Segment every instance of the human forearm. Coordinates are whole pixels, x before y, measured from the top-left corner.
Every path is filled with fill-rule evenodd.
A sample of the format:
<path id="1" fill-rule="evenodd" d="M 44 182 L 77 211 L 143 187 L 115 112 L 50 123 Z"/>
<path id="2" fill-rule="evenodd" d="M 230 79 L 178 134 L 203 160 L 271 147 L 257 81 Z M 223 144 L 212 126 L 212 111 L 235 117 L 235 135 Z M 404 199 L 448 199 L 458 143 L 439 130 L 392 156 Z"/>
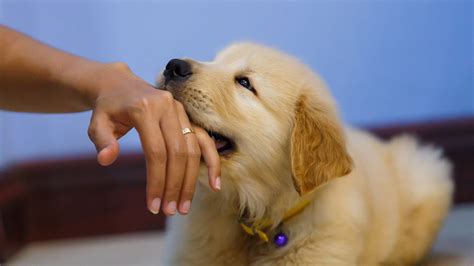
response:
<path id="1" fill-rule="evenodd" d="M 118 140 L 133 128 L 139 133 L 147 164 L 147 203 L 151 212 L 158 213 L 161 207 L 167 215 L 173 215 L 178 211 L 184 214 L 189 211 L 198 172 L 201 155 L 208 166 L 210 183 L 216 191 L 220 188 L 220 161 L 214 142 L 203 129 L 195 127 L 195 134 L 184 135 L 183 129 L 193 127 L 186 114 L 183 106 L 173 98 L 170 92 L 159 90 L 134 75 L 126 65 L 121 63 L 103 64 L 72 55 L 47 46 L 13 30 L 0 26 L 0 109 L 29 112 L 75 112 L 93 109 L 88 134 L 97 149 L 99 164 L 110 165 L 119 155 L 119 145 Z"/>
<path id="2" fill-rule="evenodd" d="M 27 36 L 12 30 L 6 27 L 0 26 L 0 109 L 29 112 L 75 112 L 91 109 L 98 92 L 92 90 L 98 88 L 91 83 L 100 81 L 100 74 L 105 72 L 108 65 L 92 61 L 57 50 L 34 40 Z"/>

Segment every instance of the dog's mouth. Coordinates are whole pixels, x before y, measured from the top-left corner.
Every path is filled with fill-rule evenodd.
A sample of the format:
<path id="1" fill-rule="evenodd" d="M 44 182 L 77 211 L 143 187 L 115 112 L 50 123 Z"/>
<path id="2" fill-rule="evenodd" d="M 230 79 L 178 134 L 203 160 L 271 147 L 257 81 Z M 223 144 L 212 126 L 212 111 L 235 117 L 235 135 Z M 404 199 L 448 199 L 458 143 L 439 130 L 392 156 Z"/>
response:
<path id="1" fill-rule="evenodd" d="M 195 120 L 192 115 L 188 112 L 187 111 L 188 116 L 192 123 L 193 123 L 205 129 L 214 142 L 219 155 L 221 156 L 225 156 L 229 155 L 235 151 L 235 146 L 236 148 L 235 142 L 229 138 L 221 134 L 217 133 L 212 130 L 207 129 L 206 127 L 202 126 L 202 124 Z M 166 85 L 163 81 L 164 80 L 158 80 L 156 88 L 162 90 L 166 90 L 170 91 Z M 177 97 L 174 94 L 175 98 Z"/>
<path id="2" fill-rule="evenodd" d="M 220 133 L 218 133 L 213 130 L 209 129 L 205 126 L 198 120 L 194 119 L 193 115 L 191 115 L 188 111 L 187 113 L 189 118 L 192 123 L 204 129 L 212 139 L 214 142 L 216 148 L 220 156 L 228 156 L 236 150 L 236 146 L 234 141 L 230 138 Z"/>
<path id="3" fill-rule="evenodd" d="M 206 130 L 211 138 L 212 138 L 215 144 L 217 150 L 220 156 L 221 155 L 222 156 L 231 154 L 235 149 L 235 145 L 233 141 L 230 139 L 226 137 L 211 130 Z"/>

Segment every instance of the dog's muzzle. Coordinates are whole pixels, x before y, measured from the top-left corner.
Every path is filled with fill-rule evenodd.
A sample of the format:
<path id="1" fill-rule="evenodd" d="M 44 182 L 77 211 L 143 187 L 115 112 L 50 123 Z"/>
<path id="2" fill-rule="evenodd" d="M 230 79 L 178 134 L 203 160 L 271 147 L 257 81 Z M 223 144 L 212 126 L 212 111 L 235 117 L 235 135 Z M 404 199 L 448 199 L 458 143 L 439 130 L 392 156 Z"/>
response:
<path id="1" fill-rule="evenodd" d="M 165 84 L 169 82 L 170 81 L 183 81 L 189 78 L 192 74 L 192 69 L 191 64 L 183 60 L 177 59 L 173 59 L 168 62 L 162 76 L 166 77 L 165 78 Z"/>

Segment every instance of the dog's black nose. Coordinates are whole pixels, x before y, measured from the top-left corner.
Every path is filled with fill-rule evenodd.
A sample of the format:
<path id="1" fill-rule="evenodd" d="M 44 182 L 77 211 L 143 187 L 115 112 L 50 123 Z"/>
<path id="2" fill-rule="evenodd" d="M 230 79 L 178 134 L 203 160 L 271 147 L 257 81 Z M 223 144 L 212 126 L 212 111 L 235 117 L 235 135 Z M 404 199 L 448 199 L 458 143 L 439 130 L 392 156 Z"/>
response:
<path id="1" fill-rule="evenodd" d="M 186 79 L 193 74 L 192 73 L 191 65 L 187 62 L 183 60 L 177 59 L 173 59 L 169 61 L 163 74 L 165 78 L 166 81 L 173 80 L 177 80 L 177 81 Z"/>

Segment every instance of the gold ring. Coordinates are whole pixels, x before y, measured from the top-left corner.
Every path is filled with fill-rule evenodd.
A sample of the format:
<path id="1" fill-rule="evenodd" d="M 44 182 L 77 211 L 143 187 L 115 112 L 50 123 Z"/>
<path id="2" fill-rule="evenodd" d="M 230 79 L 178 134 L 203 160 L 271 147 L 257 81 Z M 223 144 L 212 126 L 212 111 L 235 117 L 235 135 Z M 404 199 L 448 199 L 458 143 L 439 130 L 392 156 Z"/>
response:
<path id="1" fill-rule="evenodd" d="M 183 135 L 189 134 L 190 133 L 194 133 L 194 130 L 190 128 L 183 128 L 182 131 Z"/>

